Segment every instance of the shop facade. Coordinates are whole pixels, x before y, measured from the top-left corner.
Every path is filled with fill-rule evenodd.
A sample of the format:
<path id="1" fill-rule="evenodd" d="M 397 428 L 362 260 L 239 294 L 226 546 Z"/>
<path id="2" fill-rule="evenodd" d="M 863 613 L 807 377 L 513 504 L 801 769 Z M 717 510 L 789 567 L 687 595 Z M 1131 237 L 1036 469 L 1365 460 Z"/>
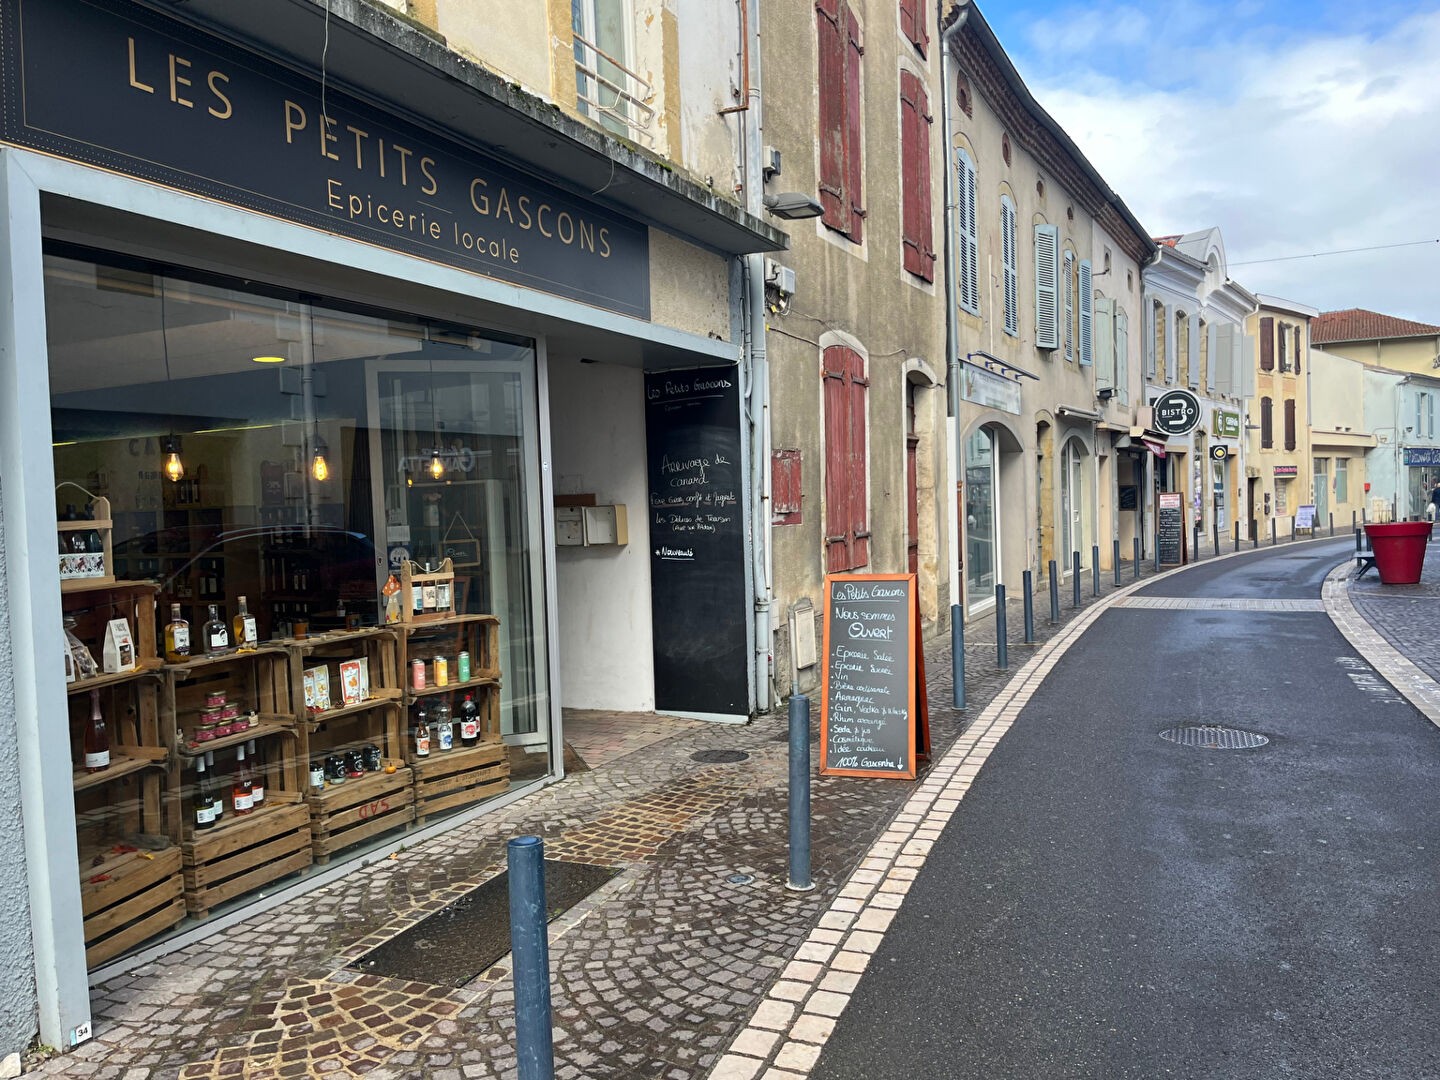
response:
<path id="1" fill-rule="evenodd" d="M 88 1037 L 87 972 L 162 936 L 204 927 L 266 892 L 330 878 L 358 853 L 500 803 L 563 774 L 560 705 L 573 702 L 743 718 L 755 701 L 747 613 L 747 496 L 733 255 L 781 246 L 775 231 L 564 120 L 507 111 L 505 87 L 394 25 L 383 36 L 288 5 L 267 29 L 179 21 L 141 4 L 6 3 L 6 96 L 0 171 L 4 215 L 3 420 L 4 623 L 14 704 L 14 839 L 27 873 L 4 897 L 19 979 L 1 1011 L 62 1048 Z M 697 626 L 655 630 L 656 613 L 702 595 L 735 644 L 706 654 Z M 709 545 L 668 543 L 663 567 L 650 542 L 697 519 L 697 495 L 716 535 Z M 307 41 L 333 29 L 328 72 L 279 54 L 278 39 Z M 502 123 L 549 166 L 494 151 Z M 666 682 L 666 667 L 702 658 L 697 691 Z M 619 174 L 624 192 L 598 202 L 589 169 Z M 717 600 L 705 582 L 718 575 L 742 584 Z M 697 394 L 716 404 L 703 413 L 678 407 Z M 408 82 L 386 81 L 399 53 Z M 452 125 L 414 119 L 417 105 Z"/>

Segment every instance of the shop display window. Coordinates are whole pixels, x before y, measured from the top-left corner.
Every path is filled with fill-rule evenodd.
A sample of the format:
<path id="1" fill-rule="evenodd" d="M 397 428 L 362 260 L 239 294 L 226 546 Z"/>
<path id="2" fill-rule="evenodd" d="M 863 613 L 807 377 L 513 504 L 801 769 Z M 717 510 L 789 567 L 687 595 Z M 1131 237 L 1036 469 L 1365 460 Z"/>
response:
<path id="1" fill-rule="evenodd" d="M 326 301 L 273 288 L 51 243 L 45 251 L 45 287 L 58 529 L 68 629 L 83 649 L 67 653 L 67 667 L 93 659 L 74 686 L 104 678 L 104 696 L 71 693 L 71 753 L 83 774 L 95 700 L 132 744 L 115 758 L 146 781 L 77 778 L 77 819 L 97 857 L 128 846 L 138 833 L 184 847 L 186 874 L 195 877 L 192 802 L 203 785 L 229 792 L 238 771 L 254 774 L 301 810 L 310 799 L 317 857 L 336 851 L 347 800 L 307 787 L 312 761 L 370 748 L 389 780 L 361 781 L 398 790 L 410 781 L 417 704 L 459 711 L 467 694 L 485 718 L 472 784 L 448 783 L 450 797 L 401 822 L 458 810 L 549 772 L 536 357 L 533 342 L 481 329 Z M 257 737 L 222 736 L 209 762 L 193 740 L 202 715 L 201 667 L 262 718 Z M 414 693 L 407 674 L 416 660 L 434 669 L 446 658 L 457 694 Z M 411 577 L 440 584 L 415 591 L 415 604 L 441 599 L 420 625 L 398 608 L 397 583 Z M 335 697 L 325 709 L 304 701 L 301 675 L 330 663 Z M 189 900 L 191 913 L 232 897 L 212 884 L 209 895 Z M 466 776 L 459 736 L 446 775 Z M 174 627 L 183 625 L 189 652 L 177 651 Z M 129 615 L 129 643 L 116 627 L 116 614 Z M 130 651 L 134 670 L 109 671 Z M 435 763 L 413 773 L 435 776 Z"/>

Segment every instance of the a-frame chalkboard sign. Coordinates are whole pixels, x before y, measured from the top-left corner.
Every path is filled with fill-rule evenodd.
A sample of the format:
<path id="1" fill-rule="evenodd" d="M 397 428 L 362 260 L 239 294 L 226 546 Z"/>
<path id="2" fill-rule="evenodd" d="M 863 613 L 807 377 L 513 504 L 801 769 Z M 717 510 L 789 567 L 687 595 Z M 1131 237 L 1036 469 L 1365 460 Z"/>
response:
<path id="1" fill-rule="evenodd" d="M 918 760 L 929 757 L 928 707 L 915 575 L 829 574 L 824 581 L 820 773 L 827 775 L 915 779 Z"/>

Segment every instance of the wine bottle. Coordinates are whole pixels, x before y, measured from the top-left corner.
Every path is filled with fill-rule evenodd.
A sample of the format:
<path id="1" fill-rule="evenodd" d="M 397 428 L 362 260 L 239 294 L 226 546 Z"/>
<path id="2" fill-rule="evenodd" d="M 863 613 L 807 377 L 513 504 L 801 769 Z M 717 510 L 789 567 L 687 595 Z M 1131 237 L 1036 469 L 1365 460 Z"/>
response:
<path id="1" fill-rule="evenodd" d="M 254 809 L 261 809 L 265 799 L 264 774 L 258 763 L 256 747 L 256 740 L 250 739 L 246 747 L 246 759 L 251 768 L 252 780 L 252 805 Z"/>
<path id="2" fill-rule="evenodd" d="M 237 748 L 237 766 L 232 786 L 232 806 L 237 815 L 251 814 L 253 807 L 253 780 L 244 745 Z"/>
<path id="3" fill-rule="evenodd" d="M 206 652 L 212 654 L 227 652 L 230 647 L 229 631 L 219 614 L 218 605 L 211 603 L 208 607 L 209 616 L 204 627 L 204 637 Z"/>
<path id="4" fill-rule="evenodd" d="M 211 828 L 216 824 L 217 811 L 206 767 L 206 756 L 202 754 L 196 758 L 196 785 L 192 801 L 192 806 L 194 817 L 194 827 L 198 830 Z"/>
<path id="5" fill-rule="evenodd" d="M 417 710 L 416 715 L 415 740 L 415 753 L 417 757 L 429 756 L 430 752 L 431 733 L 425 708 L 422 704 Z"/>
<path id="6" fill-rule="evenodd" d="M 172 662 L 180 662 L 187 659 L 191 652 L 189 622 L 182 616 L 180 603 L 171 603 L 171 618 L 165 629 L 165 660 Z"/>
<path id="7" fill-rule="evenodd" d="M 248 612 L 248 605 L 246 595 L 238 596 L 238 610 L 233 621 L 233 640 L 238 650 L 242 652 L 254 651 L 257 645 L 258 635 L 255 617 Z"/>
<path id="8" fill-rule="evenodd" d="M 225 801 L 221 793 L 222 788 L 216 774 L 214 751 L 205 752 L 206 770 L 209 777 L 208 789 L 214 810 L 214 816 L 217 823 L 223 820 L 225 809 Z"/>
<path id="9" fill-rule="evenodd" d="M 110 766 L 110 741 L 106 724 L 102 715 L 98 691 L 91 690 L 91 716 L 85 728 L 83 741 L 84 765 L 86 771 L 92 773 L 102 771 Z"/>
<path id="10" fill-rule="evenodd" d="M 480 712 L 471 694 L 466 694 L 460 712 L 460 730 L 462 747 L 471 747 L 478 744 L 480 732 Z"/>

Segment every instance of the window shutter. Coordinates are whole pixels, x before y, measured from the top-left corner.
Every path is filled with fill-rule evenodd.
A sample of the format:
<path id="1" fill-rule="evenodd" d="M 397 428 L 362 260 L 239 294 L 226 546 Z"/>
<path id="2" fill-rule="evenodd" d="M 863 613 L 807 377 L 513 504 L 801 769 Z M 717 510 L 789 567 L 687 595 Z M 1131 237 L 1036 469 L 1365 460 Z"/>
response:
<path id="1" fill-rule="evenodd" d="M 932 213 L 929 156 L 929 129 L 928 100 L 918 78 L 908 71 L 901 71 L 902 242 L 904 269 L 928 281 L 934 281 L 934 257 L 931 222 Z"/>
<path id="2" fill-rule="evenodd" d="M 1148 319 L 1145 345 L 1146 365 L 1146 378 L 1153 381 L 1156 377 L 1159 349 L 1160 334 L 1157 325 L 1160 309 L 1153 301 L 1148 307 L 1147 311 Z"/>
<path id="3" fill-rule="evenodd" d="M 1036 224 L 1034 229 L 1035 291 L 1035 348 L 1053 350 L 1059 347 L 1059 229 L 1054 225 Z"/>
<path id="4" fill-rule="evenodd" d="M 857 352 L 849 351 L 850 375 L 848 389 L 850 424 L 849 518 L 851 549 L 851 568 L 862 568 L 868 564 L 867 482 L 868 476 L 866 427 L 866 397 L 868 382 L 864 374 L 864 360 Z"/>
<path id="5" fill-rule="evenodd" d="M 1203 326 L 1202 337 L 1203 348 L 1205 353 L 1206 385 L 1207 392 L 1213 393 L 1216 389 L 1217 375 L 1216 369 L 1219 352 L 1217 337 L 1217 327 L 1205 322 Z"/>
<path id="6" fill-rule="evenodd" d="M 1129 357 L 1128 326 L 1128 314 L 1123 310 L 1118 310 L 1115 319 L 1115 343 L 1116 383 L 1119 398 L 1122 404 L 1128 404 L 1129 375 L 1128 373 Z"/>
<path id="7" fill-rule="evenodd" d="M 962 308 L 975 315 L 980 314 L 978 272 L 978 240 L 976 216 L 976 171 L 968 154 L 963 148 L 956 151 L 958 180 L 957 198 L 959 239 L 960 283 L 959 303 Z"/>
<path id="8" fill-rule="evenodd" d="M 1188 337 L 1188 353 L 1187 362 L 1189 387 L 1193 389 L 1199 387 L 1200 337 L 1200 321 L 1198 317 L 1192 317 Z"/>
<path id="9" fill-rule="evenodd" d="M 1094 335 L 1096 388 L 1113 388 L 1115 384 L 1115 302 L 1107 298 L 1100 297 L 1094 300 Z"/>
<path id="10" fill-rule="evenodd" d="M 1301 353 L 1302 329 L 1297 325 L 1294 329 L 1294 370 L 1297 375 L 1301 373 Z"/>
<path id="11" fill-rule="evenodd" d="M 1255 339 L 1244 333 L 1242 328 L 1236 326 L 1235 331 L 1233 356 L 1234 364 L 1234 388 L 1233 392 L 1236 397 L 1253 398 L 1256 392 L 1256 362 Z"/>
<path id="12" fill-rule="evenodd" d="M 1007 195 L 1001 200 L 1002 218 L 1001 222 L 1004 304 L 1004 329 L 1007 334 L 1018 337 L 1018 279 L 1016 263 L 1016 219 L 1015 208 Z"/>
<path id="13" fill-rule="evenodd" d="M 1078 282 L 1080 319 L 1078 348 L 1079 352 L 1079 362 L 1083 367 L 1093 364 L 1093 307 L 1094 301 L 1092 279 L 1092 263 L 1088 260 L 1080 260 Z"/>
<path id="14" fill-rule="evenodd" d="M 1260 319 L 1260 370 L 1268 372 L 1273 371 L 1275 367 L 1274 319 L 1268 317 Z"/>
<path id="15" fill-rule="evenodd" d="M 902 31 L 906 37 L 918 50 L 922 56 L 926 55 L 929 38 L 924 12 L 925 8 L 923 0 L 900 0 L 900 18 Z"/>
<path id="16" fill-rule="evenodd" d="M 1296 432 L 1296 403 L 1294 398 L 1286 398 L 1284 402 L 1284 449 L 1292 452 L 1297 447 Z"/>
<path id="17" fill-rule="evenodd" d="M 1272 399 L 1268 396 L 1260 398 L 1261 416 L 1261 448 L 1273 448 L 1274 443 L 1273 436 L 1273 416 Z"/>
<path id="18" fill-rule="evenodd" d="M 1065 360 L 1070 361 L 1074 359 L 1075 318 L 1074 301 L 1075 286 L 1074 281 L 1075 276 L 1074 253 L 1067 251 L 1064 255 L 1064 261 L 1062 269 L 1063 285 L 1063 354 Z"/>
<path id="19" fill-rule="evenodd" d="M 793 525 L 802 523 L 801 513 L 803 492 L 801 451 L 797 449 L 776 449 L 772 456 L 772 523 L 779 525 Z"/>
<path id="20" fill-rule="evenodd" d="M 1223 323 L 1210 328 L 1209 336 L 1210 354 L 1210 389 L 1218 394 L 1231 395 L 1235 393 L 1232 368 L 1232 340 L 1235 330 L 1231 324 Z"/>
<path id="21" fill-rule="evenodd" d="M 863 54 L 858 22 L 847 5 L 843 9 L 845 20 L 845 115 L 846 194 L 850 214 L 848 237 L 857 244 L 862 242 L 865 211 L 863 201 L 863 163 L 862 159 L 863 129 L 861 109 L 861 81 L 860 59 Z"/>
<path id="22" fill-rule="evenodd" d="M 827 572 L 841 572 L 851 567 L 850 550 L 848 490 L 849 460 L 849 403 L 847 399 L 848 350 L 837 346 L 825 350 L 823 364 L 825 423 L 825 543 Z"/>
<path id="23" fill-rule="evenodd" d="M 824 212 L 822 219 L 826 226 L 841 232 L 847 231 L 849 214 L 845 190 L 845 43 L 841 28 L 839 0 L 817 0 L 816 7 L 819 111 L 817 136 L 820 142 L 820 163 L 819 192 Z"/>

